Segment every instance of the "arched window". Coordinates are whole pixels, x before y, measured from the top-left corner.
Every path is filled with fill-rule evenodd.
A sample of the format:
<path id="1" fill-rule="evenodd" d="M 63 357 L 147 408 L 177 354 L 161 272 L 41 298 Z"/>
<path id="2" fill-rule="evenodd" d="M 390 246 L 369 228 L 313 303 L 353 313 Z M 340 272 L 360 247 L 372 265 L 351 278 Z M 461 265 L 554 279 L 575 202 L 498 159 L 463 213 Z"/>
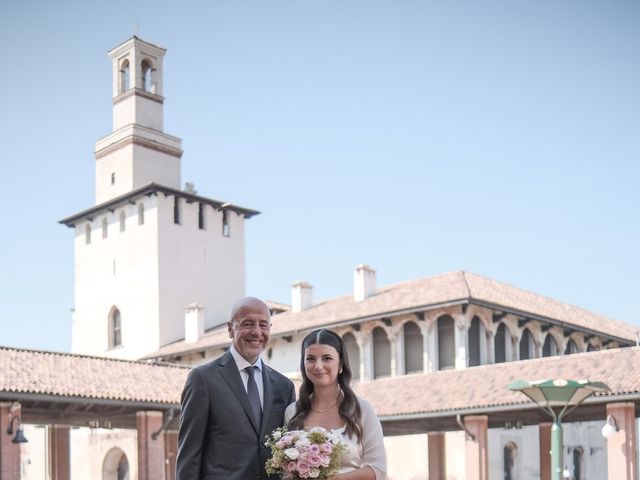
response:
<path id="1" fill-rule="evenodd" d="M 139 225 L 143 225 L 144 223 L 144 205 L 145 204 L 142 203 L 138 204 L 138 223 Z"/>
<path id="2" fill-rule="evenodd" d="M 572 339 L 571 338 L 567 344 L 564 354 L 566 355 L 573 354 L 578 352 L 578 348 L 574 340 Z"/>
<path id="3" fill-rule="evenodd" d="M 91 242 L 91 225 L 89 222 L 85 227 L 85 242 L 86 244 L 90 244 Z"/>
<path id="4" fill-rule="evenodd" d="M 549 357 L 554 356 L 558 354 L 558 348 L 555 339 L 552 334 L 547 334 L 543 345 L 542 356 L 545 357 Z"/>
<path id="5" fill-rule="evenodd" d="M 497 329 L 494 340 L 494 357 L 495 363 L 502 363 L 506 361 L 506 328 L 504 324 L 500 323 Z"/>
<path id="6" fill-rule="evenodd" d="M 358 345 L 355 337 L 350 331 L 343 336 L 343 339 L 349 360 L 349 364 L 352 374 L 352 380 L 357 381 L 360 379 L 360 354 Z"/>
<path id="7" fill-rule="evenodd" d="M 515 480 L 515 475 L 517 455 L 517 445 L 513 442 L 509 442 L 504 446 L 503 453 L 503 472 L 505 480 Z"/>
<path id="8" fill-rule="evenodd" d="M 374 379 L 391 375 L 391 349 L 389 340 L 385 331 L 382 327 L 377 327 L 372 331 L 373 347 Z"/>
<path id="9" fill-rule="evenodd" d="M 121 315 L 119 311 L 116 307 L 113 307 L 111 312 L 109 316 L 109 347 L 112 348 L 118 347 L 122 345 L 121 322 Z"/>
<path id="10" fill-rule="evenodd" d="M 474 316 L 471 322 L 468 332 L 469 363 L 469 366 L 477 366 L 481 364 L 480 353 L 481 331 L 480 319 L 476 316 Z"/>
<path id="11" fill-rule="evenodd" d="M 120 95 L 130 89 L 130 69 L 129 62 L 126 58 L 121 64 L 120 69 Z"/>
<path id="12" fill-rule="evenodd" d="M 142 78 L 141 84 L 144 90 L 149 92 L 153 92 L 153 78 L 152 80 L 153 69 L 151 63 L 146 59 L 141 62 L 141 72 Z"/>
<path id="13" fill-rule="evenodd" d="M 115 447 L 108 451 L 103 462 L 102 471 L 102 480 L 129 480 L 130 476 L 129 471 L 129 463 L 127 457 L 121 449 Z"/>
<path id="14" fill-rule="evenodd" d="M 597 347 L 591 343 L 590 342 L 587 346 L 587 352 L 595 351 L 599 350 L 598 347 Z"/>
<path id="15" fill-rule="evenodd" d="M 108 223 L 106 217 L 103 217 L 102 220 L 101 225 L 102 223 L 102 238 L 107 238 L 108 234 Z"/>
<path id="16" fill-rule="evenodd" d="M 119 214 L 119 218 L 120 232 L 124 232 L 126 228 L 126 218 L 124 209 L 122 210 L 121 210 Z"/>
<path id="17" fill-rule="evenodd" d="M 453 318 L 447 314 L 438 318 L 437 323 L 438 360 L 438 370 L 450 369 L 455 367 L 455 345 L 454 322 Z"/>
<path id="18" fill-rule="evenodd" d="M 534 347 L 533 338 L 529 330 L 530 329 L 525 328 L 522 334 L 519 346 L 520 353 L 519 356 L 520 360 L 524 360 L 529 359 L 534 357 Z"/>
<path id="19" fill-rule="evenodd" d="M 420 329 L 414 322 L 408 322 L 403 325 L 404 349 L 405 373 L 423 372 L 423 337 Z"/>

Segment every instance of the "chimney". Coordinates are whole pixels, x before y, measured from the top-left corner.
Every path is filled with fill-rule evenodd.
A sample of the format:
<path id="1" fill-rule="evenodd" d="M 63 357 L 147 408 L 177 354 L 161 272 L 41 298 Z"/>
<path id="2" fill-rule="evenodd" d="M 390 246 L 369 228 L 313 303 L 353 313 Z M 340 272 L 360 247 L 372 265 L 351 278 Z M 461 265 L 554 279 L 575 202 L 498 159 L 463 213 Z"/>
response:
<path id="1" fill-rule="evenodd" d="M 186 308 L 185 313 L 185 343 L 193 343 L 201 339 L 204 334 L 204 307 L 197 303 L 193 303 Z"/>
<path id="2" fill-rule="evenodd" d="M 360 264 L 356 266 L 354 273 L 354 301 L 361 301 L 374 294 L 376 290 L 376 272 L 371 266 Z"/>
<path id="3" fill-rule="evenodd" d="M 300 312 L 309 308 L 313 305 L 312 291 L 313 289 L 312 285 L 306 282 L 298 281 L 292 285 L 291 296 L 291 308 L 293 313 Z"/>

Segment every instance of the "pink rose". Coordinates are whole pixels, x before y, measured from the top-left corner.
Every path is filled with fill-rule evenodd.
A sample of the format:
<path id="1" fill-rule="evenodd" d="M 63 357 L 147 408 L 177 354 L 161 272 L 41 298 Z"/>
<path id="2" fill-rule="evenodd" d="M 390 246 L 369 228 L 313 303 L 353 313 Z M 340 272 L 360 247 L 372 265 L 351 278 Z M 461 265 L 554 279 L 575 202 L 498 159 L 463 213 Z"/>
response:
<path id="1" fill-rule="evenodd" d="M 297 461 L 297 470 L 300 475 L 302 478 L 306 478 L 310 470 L 310 466 L 307 460 L 305 459 L 301 459 Z"/>
<path id="2" fill-rule="evenodd" d="M 318 456 L 320 455 L 312 454 L 310 456 L 309 454 L 308 460 L 310 467 L 317 467 L 321 465 L 321 458 Z"/>
<path id="3" fill-rule="evenodd" d="M 309 451 L 310 453 L 316 455 L 320 453 L 320 447 L 316 444 L 312 444 L 311 446 L 310 444 Z"/>

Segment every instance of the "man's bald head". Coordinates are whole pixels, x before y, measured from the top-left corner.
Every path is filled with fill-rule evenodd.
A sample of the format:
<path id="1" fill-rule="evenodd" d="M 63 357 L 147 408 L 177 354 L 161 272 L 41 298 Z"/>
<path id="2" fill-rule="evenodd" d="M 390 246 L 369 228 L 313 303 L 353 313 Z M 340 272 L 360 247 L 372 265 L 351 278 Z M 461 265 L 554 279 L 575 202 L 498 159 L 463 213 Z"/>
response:
<path id="1" fill-rule="evenodd" d="M 232 309 L 230 321 L 227 323 L 229 336 L 233 341 L 233 346 L 238 353 L 249 362 L 253 364 L 264 350 L 269 340 L 271 323 L 270 318 L 270 312 L 268 306 L 260 299 L 253 297 L 244 297 L 236 302 Z"/>

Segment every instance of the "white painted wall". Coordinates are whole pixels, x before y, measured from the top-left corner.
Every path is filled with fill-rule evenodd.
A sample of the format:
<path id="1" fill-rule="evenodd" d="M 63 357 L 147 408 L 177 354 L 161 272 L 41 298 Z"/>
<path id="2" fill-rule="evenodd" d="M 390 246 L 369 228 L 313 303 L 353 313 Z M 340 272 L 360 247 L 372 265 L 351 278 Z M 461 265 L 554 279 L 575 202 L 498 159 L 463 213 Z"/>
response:
<path id="1" fill-rule="evenodd" d="M 181 162 L 179 158 L 134 144 L 128 144 L 96 160 L 96 204 L 100 204 L 151 183 L 155 183 L 177 189 L 181 189 L 181 176 L 180 172 Z M 115 183 L 111 183 L 111 174 L 115 172 Z"/>
<path id="2" fill-rule="evenodd" d="M 137 435 L 135 430 L 126 430 L 116 429 L 112 430 L 100 429 L 79 428 L 70 430 L 70 451 L 71 463 L 70 468 L 71 472 L 70 479 L 75 480 L 102 479 L 102 467 L 107 453 L 113 448 L 119 448 L 126 454 L 129 465 L 129 480 L 137 480 L 138 476 L 137 449 Z"/>
<path id="3" fill-rule="evenodd" d="M 41 480 L 46 478 L 46 470 L 47 460 L 46 456 L 47 448 L 47 431 L 45 425 L 34 425 L 22 424 L 25 437 L 28 439 L 28 443 L 20 444 L 21 456 L 21 480 Z M 5 434 L 5 432 L 0 432 L 0 434 Z"/>
<path id="4" fill-rule="evenodd" d="M 387 462 L 388 480 L 425 480 L 428 476 L 428 441 L 427 434 L 410 435 L 385 437 L 384 442 L 387 453 Z"/>
<path id="5" fill-rule="evenodd" d="M 184 320 L 186 306 L 197 303 L 204 307 L 204 323 L 206 329 L 228 322 L 232 305 L 245 293 L 244 222 L 244 218 L 231 211 L 226 212 L 230 230 L 229 238 L 222 235 L 222 212 L 204 204 L 206 230 L 198 229 L 198 203 L 190 203 L 180 200 L 181 218 L 179 225 L 174 223 L 174 197 L 160 194 L 157 198 L 158 203 L 159 315 L 159 340 L 162 345 L 185 337 Z"/>
<path id="6" fill-rule="evenodd" d="M 72 352 L 132 359 L 139 358 L 159 347 L 159 283 L 158 240 L 157 236 L 158 220 L 157 197 L 152 196 L 139 199 L 145 205 L 144 224 L 138 225 L 138 204 L 124 206 L 114 212 L 105 214 L 109 225 L 107 238 L 102 238 L 101 224 L 102 216 L 94 218 L 91 224 L 93 228 L 90 245 L 85 243 L 85 223 L 76 226 L 75 251 L 75 309 L 72 333 Z M 121 314 L 123 347 L 108 349 L 108 316 L 113 306 L 117 307 Z M 120 233 L 119 214 L 122 208 L 126 213 L 126 230 Z"/>
<path id="7" fill-rule="evenodd" d="M 290 342 L 282 338 L 272 339 L 270 341 L 268 349 L 270 348 L 272 352 L 271 358 L 267 358 L 266 354 L 263 354 L 263 357 L 270 367 L 275 369 L 285 375 L 291 378 L 300 378 L 300 367 L 301 343 L 306 334 L 301 334 L 293 335 Z M 277 322 L 277 317 L 272 321 Z"/>
<path id="8" fill-rule="evenodd" d="M 205 229 L 198 228 L 198 203 L 187 203 L 181 199 L 181 224 L 174 224 L 174 197 L 159 194 L 137 200 L 145 205 L 144 225 L 138 225 L 138 205 L 127 205 L 98 217 L 91 222 L 92 230 L 91 243 L 87 245 L 85 239 L 85 224 L 79 224 L 76 229 L 75 248 L 76 252 L 75 307 L 73 326 L 72 349 L 74 353 L 98 354 L 122 358 L 136 359 L 155 351 L 161 346 L 185 338 L 185 309 L 194 302 L 204 306 L 205 329 L 227 322 L 233 304 L 245 292 L 244 235 L 244 217 L 229 211 L 226 216 L 230 226 L 230 237 L 222 235 L 222 213 L 205 204 Z M 122 321 L 122 348 L 108 349 L 108 316 L 114 305 L 120 310 Z M 126 230 L 120 232 L 119 215 L 123 208 L 126 215 Z M 102 237 L 101 221 L 106 216 L 109 225 L 107 238 Z"/>

